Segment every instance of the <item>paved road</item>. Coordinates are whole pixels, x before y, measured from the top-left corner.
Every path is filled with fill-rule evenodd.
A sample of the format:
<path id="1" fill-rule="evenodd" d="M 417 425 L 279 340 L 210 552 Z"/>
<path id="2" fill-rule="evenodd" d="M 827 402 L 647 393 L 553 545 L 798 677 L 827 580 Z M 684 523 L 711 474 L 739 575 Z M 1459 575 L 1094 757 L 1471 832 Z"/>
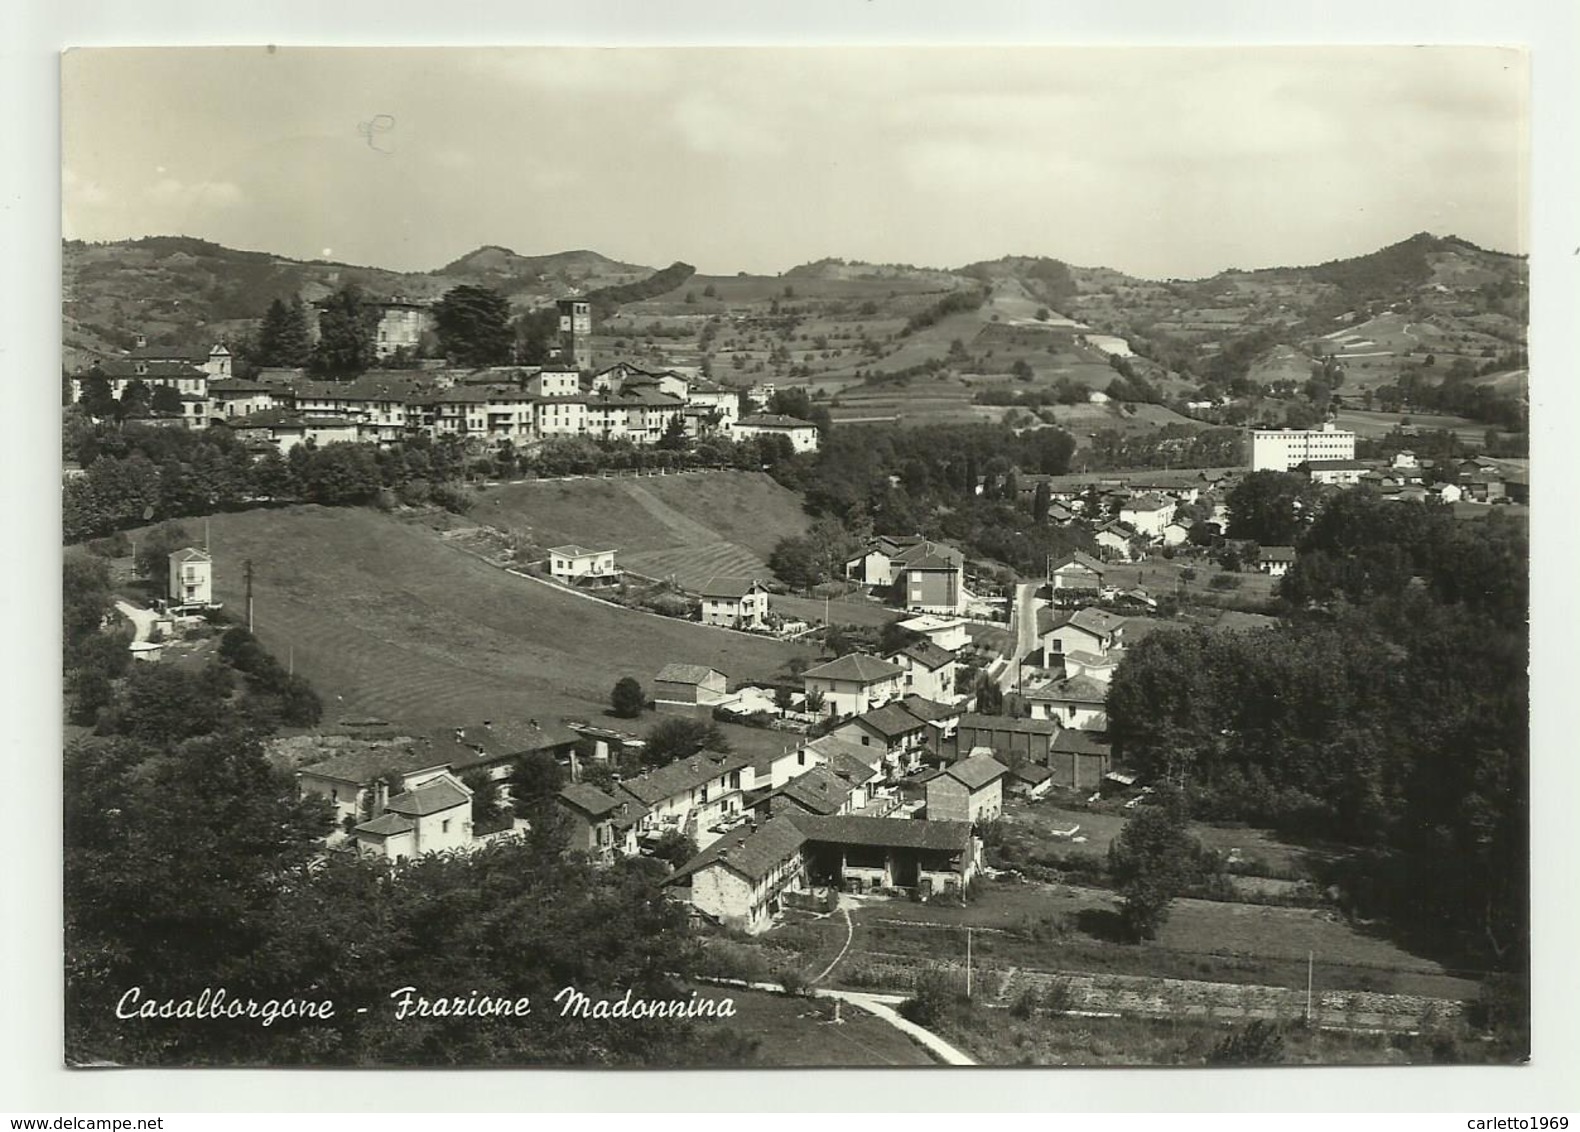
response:
<path id="1" fill-rule="evenodd" d="M 969 1066 L 978 1064 L 971 1057 L 936 1034 L 904 1018 L 895 1008 L 904 1000 L 901 996 L 865 993 L 816 988 L 813 992 L 816 997 L 831 998 L 850 1003 L 882 1019 L 920 1043 L 946 1064 L 951 1065 Z"/>
<path id="2" fill-rule="evenodd" d="M 1010 617 L 1014 640 L 1013 650 L 1008 663 L 998 677 L 1001 689 L 1007 693 L 1016 690 L 1021 661 L 1035 649 L 1037 641 L 1035 593 L 1038 587 L 1038 583 L 1022 583 L 1017 586 Z"/>
<path id="3" fill-rule="evenodd" d="M 148 640 L 151 635 L 152 629 L 157 616 L 153 611 L 136 607 L 122 601 L 116 601 L 116 609 L 134 624 L 135 630 L 134 642 L 142 642 Z"/>

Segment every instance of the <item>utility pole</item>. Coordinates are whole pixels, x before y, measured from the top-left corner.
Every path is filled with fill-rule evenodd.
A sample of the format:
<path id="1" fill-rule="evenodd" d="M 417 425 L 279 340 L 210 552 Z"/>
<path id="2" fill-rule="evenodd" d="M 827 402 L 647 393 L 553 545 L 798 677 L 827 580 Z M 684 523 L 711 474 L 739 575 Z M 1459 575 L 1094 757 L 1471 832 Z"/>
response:
<path id="1" fill-rule="evenodd" d="M 250 634 L 253 630 L 253 580 L 254 574 L 252 561 L 249 557 L 243 562 L 246 601 L 247 625 Z"/>
<path id="2" fill-rule="evenodd" d="M 966 929 L 967 935 L 967 959 L 966 982 L 966 997 L 970 1000 L 972 992 L 972 928 L 968 925 Z"/>
<path id="3" fill-rule="evenodd" d="M 1312 1019 L 1313 977 L 1314 952 L 1308 949 L 1308 980 L 1305 1022 L 1309 1029 Z"/>

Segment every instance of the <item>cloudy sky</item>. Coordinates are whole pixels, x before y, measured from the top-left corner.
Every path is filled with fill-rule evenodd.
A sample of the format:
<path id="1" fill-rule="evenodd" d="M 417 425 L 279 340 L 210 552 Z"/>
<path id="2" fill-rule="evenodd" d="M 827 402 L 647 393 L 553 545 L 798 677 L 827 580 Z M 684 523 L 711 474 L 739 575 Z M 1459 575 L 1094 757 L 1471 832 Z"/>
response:
<path id="1" fill-rule="evenodd" d="M 1519 52 L 1483 48 L 1025 49 L 205 49 L 77 50 L 63 59 L 63 173 L 65 235 L 90 240 L 183 233 L 238 247 L 411 270 L 433 269 L 484 243 L 529 254 L 588 247 L 621 260 L 659 266 L 681 258 L 707 273 L 776 272 L 823 256 L 946 267 L 1005 254 L 1038 254 L 1155 277 L 1201 277 L 1224 268 L 1309 263 L 1365 252 L 1425 229 L 1505 251 L 1525 251 L 1526 65 Z"/>

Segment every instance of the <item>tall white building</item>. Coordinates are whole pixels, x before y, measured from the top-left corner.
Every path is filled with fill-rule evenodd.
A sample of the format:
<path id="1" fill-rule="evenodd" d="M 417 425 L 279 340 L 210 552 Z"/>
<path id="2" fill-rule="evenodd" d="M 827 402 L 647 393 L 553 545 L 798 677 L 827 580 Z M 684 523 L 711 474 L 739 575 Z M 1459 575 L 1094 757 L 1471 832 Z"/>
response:
<path id="1" fill-rule="evenodd" d="M 1287 471 L 1309 461 L 1330 460 L 1354 460 L 1356 436 L 1353 432 L 1340 431 L 1330 421 L 1318 429 L 1306 430 L 1284 429 L 1251 429 L 1251 467 L 1253 471 L 1267 470 Z"/>

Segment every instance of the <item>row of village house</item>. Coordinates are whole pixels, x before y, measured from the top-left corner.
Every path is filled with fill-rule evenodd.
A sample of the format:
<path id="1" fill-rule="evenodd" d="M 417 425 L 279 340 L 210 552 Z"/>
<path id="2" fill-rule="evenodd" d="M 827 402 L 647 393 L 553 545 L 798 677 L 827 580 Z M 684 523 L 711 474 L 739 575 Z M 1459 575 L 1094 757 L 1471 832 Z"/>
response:
<path id="1" fill-rule="evenodd" d="M 128 357 L 104 361 L 71 377 L 73 401 L 81 399 L 86 382 L 101 377 L 117 399 L 133 381 L 174 390 L 182 401 L 181 413 L 149 420 L 197 429 L 218 425 L 227 427 L 261 450 L 268 446 L 284 453 L 297 445 L 345 442 L 392 443 L 417 435 L 480 440 L 489 445 L 524 444 L 551 437 L 584 437 L 655 445 L 679 423 L 687 437 L 718 435 L 737 440 L 763 436 L 784 436 L 796 453 L 816 450 L 819 440 L 815 424 L 774 413 L 740 416 L 738 390 L 669 370 L 653 372 L 623 361 L 596 372 L 585 387 L 579 370 L 567 367 L 503 367 L 463 373 L 428 371 L 375 371 L 349 382 L 309 381 L 301 370 L 263 370 L 256 380 L 231 376 L 231 354 L 220 345 L 201 358 L 179 349 L 139 347 Z"/>
<path id="2" fill-rule="evenodd" d="M 544 750 L 566 765 L 571 781 L 557 801 L 570 822 L 573 847 L 604 863 L 638 852 L 669 830 L 695 838 L 703 852 L 668 881 L 705 916 L 753 931 L 768 924 L 787 893 L 825 885 L 946 892 L 962 890 L 980 865 L 972 826 L 1000 814 L 1007 791 L 1037 797 L 1055 787 L 1089 794 L 1116 780 L 1104 730 L 1103 694 L 1123 644 L 1124 620 L 1096 609 L 1063 612 L 1042 608 L 1034 663 L 1053 677 L 1030 693 L 1031 719 L 965 713 L 953 692 L 954 650 L 966 642 L 960 620 L 926 615 L 904 623 L 922 639 L 883 657 L 852 653 L 809 669 L 802 675 L 803 697 L 820 694 L 832 724 L 820 738 L 795 742 L 770 759 L 703 751 L 601 789 L 581 779 L 581 751 L 601 760 L 640 740 L 586 724 L 516 725 L 490 722 L 335 758 L 298 771 L 301 789 L 332 801 L 359 850 L 393 859 L 467 847 L 506 831 L 475 831 L 471 818 L 471 794 L 460 776 L 477 769 L 502 782 L 523 755 Z M 773 698 L 751 688 L 730 690 L 726 675 L 703 665 L 671 664 L 652 682 L 659 711 L 709 711 L 747 698 L 760 709 Z"/>

